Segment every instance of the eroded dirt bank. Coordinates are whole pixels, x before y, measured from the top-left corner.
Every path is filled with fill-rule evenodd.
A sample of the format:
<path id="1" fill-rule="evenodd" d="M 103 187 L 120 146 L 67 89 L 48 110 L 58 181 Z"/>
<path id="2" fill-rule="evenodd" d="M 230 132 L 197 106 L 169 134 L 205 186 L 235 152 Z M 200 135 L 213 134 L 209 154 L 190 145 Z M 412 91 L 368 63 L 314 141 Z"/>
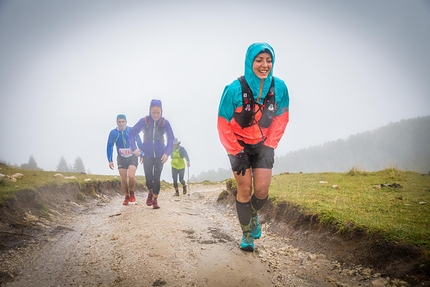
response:
<path id="1" fill-rule="evenodd" d="M 78 193 L 83 191 L 78 185 L 68 184 L 60 190 L 46 189 L 33 192 L 21 192 L 17 199 L 3 206 L 0 212 L 1 235 L 0 258 L 0 284 L 7 286 L 414 286 L 430 286 L 427 281 L 420 279 L 411 284 L 379 271 L 364 264 L 347 264 L 335 259 L 330 245 L 326 248 L 316 248 L 324 243 L 312 244 L 312 249 L 303 242 L 324 241 L 314 230 L 305 230 L 301 238 L 297 229 L 286 230 L 286 225 L 280 223 L 279 217 L 286 216 L 281 209 L 274 210 L 269 206 L 261 216 L 264 236 L 256 242 L 256 251 L 252 253 L 242 252 L 238 247 L 240 236 L 231 193 L 219 200 L 218 195 L 225 189 L 225 185 L 191 185 L 191 196 L 173 197 L 173 190 L 162 191 L 159 202 L 162 209 L 154 210 L 144 204 L 147 192 L 140 186 L 137 192 L 137 205 L 123 207 L 118 183 L 113 182 L 109 184 L 92 183 L 84 190 L 85 200 L 78 200 Z"/>

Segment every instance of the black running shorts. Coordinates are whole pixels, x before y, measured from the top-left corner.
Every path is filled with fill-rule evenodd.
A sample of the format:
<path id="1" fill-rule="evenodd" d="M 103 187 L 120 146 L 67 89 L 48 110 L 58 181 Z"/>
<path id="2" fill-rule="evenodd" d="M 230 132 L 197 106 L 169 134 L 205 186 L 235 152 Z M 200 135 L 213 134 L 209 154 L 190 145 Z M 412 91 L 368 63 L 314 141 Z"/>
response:
<path id="1" fill-rule="evenodd" d="M 274 162 L 274 149 L 270 147 L 263 145 L 250 145 L 244 144 L 244 151 L 249 160 L 250 166 L 247 168 L 259 168 L 272 169 Z M 228 154 L 231 166 L 233 171 L 238 171 L 238 165 L 236 161 L 236 157 L 231 154 Z"/>
<path id="2" fill-rule="evenodd" d="M 119 155 L 117 157 L 117 163 L 118 169 L 122 168 L 127 170 L 130 165 L 138 166 L 138 157 L 137 157 L 134 155 L 131 156 L 126 158 Z"/>

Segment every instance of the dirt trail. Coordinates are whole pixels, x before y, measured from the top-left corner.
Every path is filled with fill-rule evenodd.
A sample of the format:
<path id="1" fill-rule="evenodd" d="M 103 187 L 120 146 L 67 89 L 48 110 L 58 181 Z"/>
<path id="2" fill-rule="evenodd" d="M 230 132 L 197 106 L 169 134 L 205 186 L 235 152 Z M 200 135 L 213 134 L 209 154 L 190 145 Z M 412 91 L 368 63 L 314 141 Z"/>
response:
<path id="1" fill-rule="evenodd" d="M 163 191 L 158 199 L 161 209 L 155 210 L 145 205 L 146 192 L 137 192 L 137 205 L 122 206 L 122 196 L 104 197 L 104 201 L 85 211 L 73 216 L 61 214 L 41 240 L 37 240 L 25 248 L 12 249 L 1 256 L 0 265 L 2 272 L 10 277 L 5 286 L 316 286 L 407 286 L 406 282 L 386 278 L 366 267 L 346 268 L 337 262 L 329 261 L 324 254 L 315 254 L 303 251 L 288 244 L 288 239 L 267 232 L 267 226 L 263 224 L 263 237 L 256 241 L 256 251 L 252 253 L 241 251 L 238 247 L 240 236 L 234 206 L 217 205 L 217 197 L 226 185 L 192 185 L 190 196 L 173 197 L 173 190 Z"/>

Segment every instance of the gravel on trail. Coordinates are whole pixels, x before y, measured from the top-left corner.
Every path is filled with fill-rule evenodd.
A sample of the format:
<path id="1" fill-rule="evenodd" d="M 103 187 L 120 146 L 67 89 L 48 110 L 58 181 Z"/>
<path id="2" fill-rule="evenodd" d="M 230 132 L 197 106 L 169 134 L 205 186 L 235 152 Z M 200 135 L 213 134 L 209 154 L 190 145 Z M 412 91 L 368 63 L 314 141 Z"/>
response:
<path id="1" fill-rule="evenodd" d="M 45 228 L 45 232 L 33 236 L 26 245 L 11 249 L 0 256 L 0 285 L 11 286 L 299 286 L 333 286 L 350 287 L 409 286 L 406 282 L 384 276 L 364 266 L 346 266 L 336 261 L 329 260 L 325 254 L 310 253 L 290 245 L 288 239 L 267 231 L 267 223 L 262 223 L 263 236 L 255 242 L 256 248 L 255 252 L 244 252 L 238 248 L 241 234 L 234 206 L 216 203 L 218 196 L 225 188 L 225 184 L 207 185 L 191 185 L 191 194 L 175 197 L 173 189 L 161 191 L 159 199 L 160 209 L 155 210 L 145 204 L 147 192 L 137 192 L 137 204 L 122 206 L 123 196 L 99 196 L 92 205 L 77 214 L 50 211 L 50 221 L 30 214 L 25 218 L 34 224 Z M 72 201 L 69 206 L 80 204 Z"/>

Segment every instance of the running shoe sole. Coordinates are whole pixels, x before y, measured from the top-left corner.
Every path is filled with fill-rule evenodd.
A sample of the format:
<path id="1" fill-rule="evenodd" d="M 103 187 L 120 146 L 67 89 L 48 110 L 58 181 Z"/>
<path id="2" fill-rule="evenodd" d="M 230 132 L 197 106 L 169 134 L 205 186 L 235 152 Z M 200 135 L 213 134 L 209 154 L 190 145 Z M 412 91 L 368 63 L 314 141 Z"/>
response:
<path id="1" fill-rule="evenodd" d="M 254 251 L 254 247 L 250 245 L 244 246 L 241 245 L 240 248 L 241 250 L 249 252 L 253 252 Z"/>
<path id="2" fill-rule="evenodd" d="M 245 236 L 242 236 L 242 239 L 239 247 L 240 247 L 241 250 L 247 251 L 251 252 L 254 251 L 254 238 L 250 235 L 248 235 L 249 240 L 246 240 Z"/>

